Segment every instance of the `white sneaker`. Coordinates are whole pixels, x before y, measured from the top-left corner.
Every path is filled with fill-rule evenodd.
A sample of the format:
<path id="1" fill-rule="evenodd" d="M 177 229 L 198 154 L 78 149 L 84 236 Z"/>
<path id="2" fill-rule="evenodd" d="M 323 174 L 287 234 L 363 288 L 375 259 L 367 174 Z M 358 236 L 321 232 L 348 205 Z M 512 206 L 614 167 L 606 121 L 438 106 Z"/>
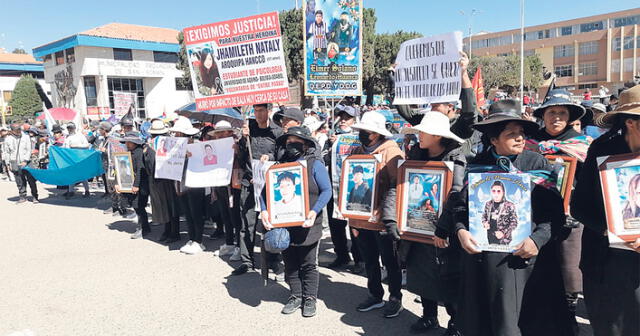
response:
<path id="1" fill-rule="evenodd" d="M 234 251 L 232 255 L 229 259 L 231 261 L 240 261 L 241 259 L 240 251 L 239 247 L 235 247 Z"/>
<path id="2" fill-rule="evenodd" d="M 202 251 L 205 251 L 206 250 L 206 246 L 204 244 L 200 243 L 199 245 Z"/>
<path id="3" fill-rule="evenodd" d="M 197 242 L 193 242 L 190 247 L 190 248 L 184 251 L 185 254 L 192 255 L 203 252 L 202 244 L 196 243 Z"/>
<path id="4" fill-rule="evenodd" d="M 190 248 L 193 243 L 193 241 L 189 240 L 184 246 L 180 248 L 180 252 L 185 253 L 186 253 L 186 251 L 190 249 Z"/>
<path id="5" fill-rule="evenodd" d="M 235 247 L 234 245 L 230 245 L 222 244 L 224 245 L 220 246 L 219 252 L 219 256 L 225 256 L 232 255 L 234 252 Z"/>

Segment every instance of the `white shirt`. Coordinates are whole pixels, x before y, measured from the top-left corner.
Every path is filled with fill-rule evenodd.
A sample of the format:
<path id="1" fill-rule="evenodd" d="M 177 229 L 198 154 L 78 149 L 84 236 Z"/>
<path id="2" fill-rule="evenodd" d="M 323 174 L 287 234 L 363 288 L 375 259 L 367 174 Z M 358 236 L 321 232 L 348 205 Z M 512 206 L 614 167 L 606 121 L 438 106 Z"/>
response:
<path id="1" fill-rule="evenodd" d="M 64 142 L 63 147 L 68 148 L 74 148 L 85 149 L 90 147 L 90 145 L 88 141 L 84 135 L 80 133 L 75 133 L 71 135 L 70 135 L 66 138 Z"/>

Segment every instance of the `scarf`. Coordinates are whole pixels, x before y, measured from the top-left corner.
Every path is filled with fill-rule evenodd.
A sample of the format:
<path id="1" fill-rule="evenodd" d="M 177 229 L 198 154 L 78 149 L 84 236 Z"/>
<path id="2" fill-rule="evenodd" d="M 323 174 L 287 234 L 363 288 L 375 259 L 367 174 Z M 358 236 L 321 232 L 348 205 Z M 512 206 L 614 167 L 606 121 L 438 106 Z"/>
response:
<path id="1" fill-rule="evenodd" d="M 503 173 L 520 174 L 524 173 L 530 175 L 530 181 L 535 184 L 552 190 L 557 188 L 557 172 L 555 171 L 551 172 L 546 170 L 539 170 L 521 171 L 514 167 L 512 162 L 515 160 L 516 156 L 506 156 L 498 155 L 492 147 L 490 151 L 493 156 L 496 160 L 496 165 L 468 165 L 465 178 L 468 184 L 468 173 Z"/>
<path id="2" fill-rule="evenodd" d="M 594 139 L 588 136 L 579 136 L 564 141 L 556 140 L 538 141 L 530 139 L 526 140 L 525 149 L 536 152 L 544 155 L 549 154 L 555 154 L 561 151 L 573 157 L 577 158 L 580 162 L 584 162 L 586 158 L 588 149 L 593 140 Z"/>

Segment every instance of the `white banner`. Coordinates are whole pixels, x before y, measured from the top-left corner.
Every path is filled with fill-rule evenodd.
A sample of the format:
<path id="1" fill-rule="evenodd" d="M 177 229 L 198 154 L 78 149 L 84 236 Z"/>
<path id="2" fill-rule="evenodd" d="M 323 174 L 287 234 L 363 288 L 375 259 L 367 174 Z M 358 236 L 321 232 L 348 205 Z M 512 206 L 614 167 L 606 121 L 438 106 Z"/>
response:
<path id="1" fill-rule="evenodd" d="M 450 102 L 459 100 L 461 88 L 461 74 L 459 62 L 462 45 L 462 32 L 454 32 L 435 36 L 415 39 L 404 42 L 401 46 L 396 59 L 395 78 L 395 98 L 393 104 L 397 105 L 416 104 L 428 104 L 434 102 Z"/>
<path id="2" fill-rule="evenodd" d="M 153 147 L 154 146 L 156 152 L 155 163 L 155 178 L 162 179 L 168 179 L 178 181 L 182 181 L 186 152 L 187 138 L 183 138 L 159 136 L 154 139 Z"/>
<path id="3" fill-rule="evenodd" d="M 266 181 L 265 179 L 267 170 L 276 162 L 272 161 L 267 161 L 263 162 L 259 160 L 253 159 L 252 160 L 253 183 L 254 189 L 255 207 L 255 211 L 261 212 L 260 201 L 260 197 L 265 185 Z"/>
<path id="4" fill-rule="evenodd" d="M 124 116 L 129 110 L 133 105 L 135 110 L 137 94 L 130 92 L 125 92 L 113 91 L 114 107 L 114 113 L 119 117 Z M 135 111 L 134 114 L 135 117 Z"/>
<path id="5" fill-rule="evenodd" d="M 233 165 L 234 153 L 233 146 L 235 142 L 232 137 L 215 140 L 195 143 L 186 145 L 187 149 L 191 154 L 188 160 L 185 182 L 186 187 L 196 188 L 222 186 L 226 186 L 230 184 Z"/>

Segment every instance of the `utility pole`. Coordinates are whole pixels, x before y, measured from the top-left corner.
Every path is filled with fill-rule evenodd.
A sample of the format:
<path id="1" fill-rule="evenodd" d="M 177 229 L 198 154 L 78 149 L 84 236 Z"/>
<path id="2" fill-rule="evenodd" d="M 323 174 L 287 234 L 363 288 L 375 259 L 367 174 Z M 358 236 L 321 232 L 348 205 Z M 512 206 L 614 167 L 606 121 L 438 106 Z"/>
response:
<path id="1" fill-rule="evenodd" d="M 472 9 L 470 13 L 468 15 L 463 11 L 461 10 L 459 11 L 462 16 L 468 16 L 468 32 L 469 36 L 468 43 L 468 55 L 470 59 L 472 55 L 472 26 L 473 22 L 472 20 L 474 15 L 480 14 L 482 11 L 474 9 Z"/>
<path id="2" fill-rule="evenodd" d="M 525 1 L 521 0 L 520 3 L 521 28 L 520 55 L 520 99 L 521 103 L 523 102 L 524 92 L 524 9 Z"/>

